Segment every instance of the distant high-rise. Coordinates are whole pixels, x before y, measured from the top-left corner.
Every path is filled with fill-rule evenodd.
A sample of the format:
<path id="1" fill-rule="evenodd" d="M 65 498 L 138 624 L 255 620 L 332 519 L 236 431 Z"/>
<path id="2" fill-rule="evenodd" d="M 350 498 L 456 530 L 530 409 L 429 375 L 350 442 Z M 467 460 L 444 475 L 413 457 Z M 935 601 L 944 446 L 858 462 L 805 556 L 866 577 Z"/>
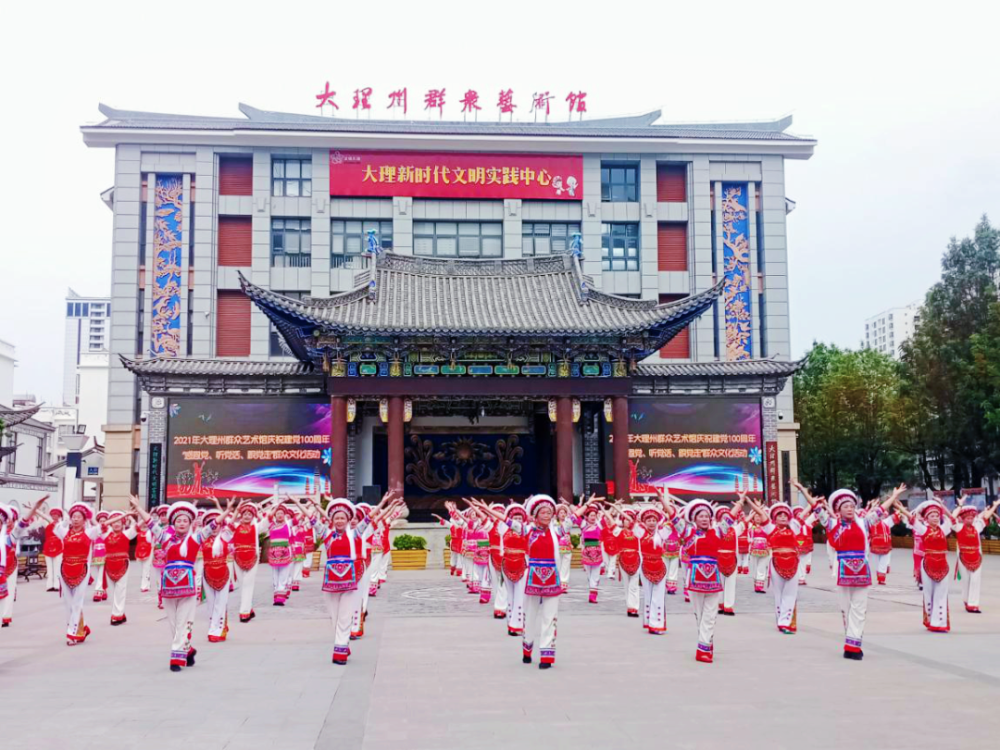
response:
<path id="1" fill-rule="evenodd" d="M 920 317 L 920 305 L 912 304 L 907 306 L 888 309 L 866 320 L 864 333 L 861 346 L 887 354 L 895 359 L 900 357 L 902 344 L 911 338 L 919 325 Z"/>
<path id="2" fill-rule="evenodd" d="M 84 356 L 93 353 L 107 353 L 109 338 L 111 300 L 106 297 L 84 297 L 69 288 L 66 300 L 65 341 L 64 346 L 63 404 L 68 406 L 80 404 L 80 379 L 78 369 Z"/>

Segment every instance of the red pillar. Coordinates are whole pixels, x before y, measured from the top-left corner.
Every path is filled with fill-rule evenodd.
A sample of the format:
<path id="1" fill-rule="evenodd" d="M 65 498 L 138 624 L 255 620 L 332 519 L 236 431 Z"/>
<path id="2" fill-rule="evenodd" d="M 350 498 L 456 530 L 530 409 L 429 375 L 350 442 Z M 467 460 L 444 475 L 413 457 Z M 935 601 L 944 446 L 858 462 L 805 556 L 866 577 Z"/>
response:
<path id="1" fill-rule="evenodd" d="M 615 480 L 615 501 L 628 501 L 630 497 L 630 469 L 628 456 L 629 438 L 629 413 L 627 397 L 614 397 L 612 405 L 613 465 Z"/>
<path id="2" fill-rule="evenodd" d="M 556 422 L 556 455 L 557 477 L 557 499 L 564 499 L 571 502 L 573 498 L 573 446 L 574 436 L 572 416 L 572 400 L 567 397 L 561 397 L 557 399 Z"/>
<path id="3" fill-rule="evenodd" d="M 388 423 L 387 427 L 388 449 L 388 489 L 402 492 L 404 477 L 404 405 L 402 397 L 390 397 L 388 403 Z"/>
<path id="4" fill-rule="evenodd" d="M 347 445 L 347 398 L 340 396 L 331 396 L 331 457 L 330 480 L 331 494 L 332 498 L 347 497 L 347 470 L 348 466 Z"/>

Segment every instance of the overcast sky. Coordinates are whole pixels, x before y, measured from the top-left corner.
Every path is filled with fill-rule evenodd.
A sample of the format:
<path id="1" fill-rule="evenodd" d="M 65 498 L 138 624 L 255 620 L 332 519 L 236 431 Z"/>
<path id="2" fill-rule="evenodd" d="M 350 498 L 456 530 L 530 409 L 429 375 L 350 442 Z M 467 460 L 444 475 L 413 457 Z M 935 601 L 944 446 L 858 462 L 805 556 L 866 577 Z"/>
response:
<path id="1" fill-rule="evenodd" d="M 328 79 L 348 117 L 351 90 L 371 85 L 378 105 L 394 88 L 409 87 L 411 116 L 423 117 L 418 100 L 428 88 L 446 87 L 452 106 L 466 89 L 476 89 L 490 107 L 499 89 L 512 88 L 524 112 L 532 91 L 585 91 L 592 118 L 663 109 L 664 121 L 734 121 L 795 115 L 791 132 L 819 139 L 813 159 L 786 163 L 787 193 L 799 205 L 788 221 L 793 356 L 801 354 L 816 340 L 857 347 L 865 318 L 887 307 L 919 301 L 938 276 L 940 255 L 951 235 L 968 235 L 983 212 L 1000 224 L 1000 84 L 997 33 L 1000 11 L 996 2 L 934 4 L 873 2 L 648 2 L 576 3 L 509 0 L 447 3 L 219 2 L 171 3 L 17 3 L 6 10 L 0 56 L 4 72 L 2 213 L 5 227 L 0 274 L 0 338 L 17 345 L 16 392 L 30 392 L 52 404 L 60 399 L 65 293 L 70 286 L 84 296 L 110 292 L 111 214 L 98 195 L 113 183 L 113 151 L 85 148 L 78 127 L 99 121 L 98 102 L 127 109 L 237 117 L 239 101 L 264 109 L 314 114 L 315 97 Z"/>

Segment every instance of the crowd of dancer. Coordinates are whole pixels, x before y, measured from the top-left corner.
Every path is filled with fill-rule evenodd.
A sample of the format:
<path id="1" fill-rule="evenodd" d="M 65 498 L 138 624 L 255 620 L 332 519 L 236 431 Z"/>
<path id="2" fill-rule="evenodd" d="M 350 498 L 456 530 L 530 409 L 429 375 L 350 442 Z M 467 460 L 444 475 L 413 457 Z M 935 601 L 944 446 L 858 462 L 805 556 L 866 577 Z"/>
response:
<path id="1" fill-rule="evenodd" d="M 201 509 L 184 500 L 145 511 L 133 496 L 130 511 L 94 512 L 81 502 L 66 509 L 42 510 L 47 498 L 40 499 L 22 519 L 19 509 L 0 505 L 0 604 L 5 628 L 11 624 L 17 579 L 17 545 L 38 519 L 46 526 L 42 552 L 46 558 L 48 591 L 58 591 L 64 602 L 67 646 L 83 644 L 91 633 L 84 614 L 85 600 L 111 601 L 110 625 L 118 626 L 128 622 L 125 611 L 131 544 L 135 539 L 135 563 L 140 566 L 141 591 L 156 589 L 159 608 L 165 611 L 171 634 L 170 669 L 175 672 L 196 665 L 192 634 L 197 606 L 203 601 L 209 613 L 208 642 L 224 643 L 229 635 L 228 598 L 240 586 L 239 621 L 248 624 L 254 617 L 253 596 L 261 555 L 261 539 L 267 537 L 267 562 L 271 570 L 274 606 L 284 607 L 310 573 L 316 554 L 323 554 L 321 591 L 334 628 L 333 664 L 347 664 L 351 641 L 363 637 L 368 601 L 387 580 L 389 527 L 402 511 L 403 500 L 389 492 L 377 506 L 334 498 L 324 508 L 315 497 L 274 497 L 259 503 L 229 500 L 224 508 L 216 499 L 215 508 Z"/>
<path id="2" fill-rule="evenodd" d="M 861 660 L 869 587 L 888 583 L 892 526 L 904 522 L 914 533 L 914 576 L 924 595 L 924 627 L 933 632 L 949 631 L 947 535 L 956 533 L 958 553 L 956 576 L 961 578 L 966 611 L 978 614 L 982 556 L 980 534 L 1000 506 L 1000 500 L 981 511 L 961 497 L 953 514 L 936 500 L 928 500 L 909 512 L 899 501 L 907 486 L 896 487 L 886 499 L 863 503 L 852 490 L 840 489 L 827 498 L 813 496 L 798 483 L 794 485 L 807 503 L 793 508 L 782 501 L 765 506 L 743 494 L 735 504 L 715 506 L 699 499 L 685 503 L 663 491 L 652 504 L 625 505 L 594 497 L 574 504 L 535 494 L 523 504 L 488 504 L 476 499 L 464 499 L 465 508 L 447 502 L 449 518 L 437 517 L 450 531 L 451 570 L 484 605 L 493 602 L 493 617 L 506 620 L 508 635 L 522 638 L 522 662 L 532 664 L 537 646 L 540 669 L 554 666 L 559 597 L 568 590 L 575 535 L 580 546 L 580 560 L 587 582 L 590 603 L 597 603 L 602 579 L 619 581 L 624 591 L 626 617 L 640 618 L 649 635 L 666 633 L 666 597 L 681 593 L 694 611 L 698 632 L 695 656 L 699 662 L 713 663 L 716 616 L 736 616 L 736 576 L 751 575 L 756 594 L 773 593 L 777 631 L 788 636 L 797 632 L 797 597 L 812 569 L 814 525 L 825 529 L 830 570 L 839 595 L 845 630 L 844 659 Z"/>
<path id="3" fill-rule="evenodd" d="M 716 506 L 700 498 L 684 503 L 663 490 L 655 502 L 626 505 L 595 497 L 572 504 L 544 495 L 532 495 L 525 503 L 489 504 L 477 499 L 446 503 L 449 518 L 437 517 L 450 528 L 451 571 L 507 626 L 508 635 L 520 638 L 522 661 L 548 670 L 555 662 L 559 599 L 568 589 L 576 533 L 590 603 L 597 604 L 602 579 L 619 580 L 625 593 L 625 616 L 639 618 L 649 635 L 666 633 L 666 597 L 681 593 L 692 606 L 697 624 L 696 660 L 713 663 L 716 616 L 736 615 L 736 577 L 751 575 L 756 594 L 773 593 L 777 631 L 791 635 L 797 631 L 797 595 L 812 567 L 814 525 L 825 529 L 829 565 L 839 596 L 845 627 L 844 658 L 861 660 L 869 586 L 888 582 L 892 525 L 905 523 L 914 533 L 913 575 L 923 594 L 924 627 L 933 632 L 950 631 L 948 534 L 957 537 L 956 577 L 960 577 L 966 612 L 979 613 L 982 569 L 981 533 L 1000 505 L 1000 500 L 981 511 L 961 497 L 953 513 L 932 499 L 910 511 L 899 502 L 906 485 L 897 486 L 886 499 L 863 503 L 851 489 L 836 490 L 829 498 L 815 497 L 795 483 L 806 504 L 795 507 L 779 502 L 766 506 L 742 494 L 734 504 Z M 3 627 L 11 626 L 17 582 L 17 544 L 37 521 L 44 524 L 43 552 L 47 562 L 47 590 L 60 592 L 65 608 L 67 646 L 83 644 L 91 632 L 83 614 L 86 600 L 111 602 L 110 625 L 126 624 L 126 597 L 132 542 L 142 591 L 156 590 L 159 607 L 165 611 L 171 634 L 170 669 L 175 672 L 196 664 L 192 633 L 198 603 L 203 601 L 209 613 L 208 642 L 221 643 L 229 638 L 228 597 L 239 586 L 239 622 L 254 620 L 253 596 L 261 558 L 261 539 L 266 537 L 274 606 L 285 607 L 322 554 L 322 593 L 334 630 L 333 664 L 347 664 L 351 641 L 363 637 L 369 602 L 387 579 L 390 528 L 405 506 L 402 498 L 389 491 L 377 506 L 337 498 L 324 505 L 315 497 L 274 496 L 262 502 L 232 501 L 206 509 L 182 500 L 146 512 L 133 496 L 130 510 L 96 513 L 83 503 L 46 511 L 44 497 L 22 518 L 18 507 L 0 505 L 0 606 Z"/>

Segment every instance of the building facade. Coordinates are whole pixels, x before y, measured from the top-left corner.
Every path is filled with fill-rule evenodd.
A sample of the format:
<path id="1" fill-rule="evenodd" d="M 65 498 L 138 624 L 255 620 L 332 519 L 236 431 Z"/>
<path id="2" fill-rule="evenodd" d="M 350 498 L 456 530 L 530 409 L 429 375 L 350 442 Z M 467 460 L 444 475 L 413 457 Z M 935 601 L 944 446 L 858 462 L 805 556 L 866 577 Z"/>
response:
<path id="1" fill-rule="evenodd" d="M 63 406 L 79 405 L 82 399 L 79 367 L 87 355 L 107 353 L 110 333 L 110 324 L 111 302 L 109 298 L 79 296 L 73 289 L 69 289 L 65 300 L 66 310 L 64 338 L 63 375 Z"/>
<path id="2" fill-rule="evenodd" d="M 116 149 L 115 186 L 104 195 L 114 214 L 109 383 L 104 481 L 107 503 L 124 502 L 130 490 L 162 492 L 163 481 L 149 482 L 164 459 L 149 447 L 167 440 L 171 394 L 312 394 L 352 400 L 361 417 L 348 430 L 343 457 L 377 455 L 383 426 L 398 423 L 398 408 L 415 408 L 404 429 L 448 433 L 449 419 L 486 428 L 492 419 L 545 440 L 533 419 L 549 405 L 556 425 L 566 409 L 612 426 L 610 399 L 627 399 L 633 397 L 743 393 L 759 400 L 768 463 L 785 486 L 795 474 L 795 430 L 788 362 L 790 352 L 784 160 L 810 158 L 816 141 L 787 134 L 791 121 L 675 126 L 655 124 L 660 114 L 555 125 L 354 121 L 265 112 L 242 105 L 244 118 L 205 118 L 102 109 L 105 121 L 82 129 L 86 145 Z M 462 341 L 431 321 L 411 331 L 405 352 L 393 331 L 359 328 L 356 320 L 325 320 L 323 310 L 369 293 L 359 285 L 375 283 L 372 305 L 389 310 L 436 296 L 458 294 L 435 312 L 445 323 L 475 313 Z M 563 432 L 559 488 L 581 491 L 615 473 L 588 430 L 578 425 L 569 444 Z M 539 309 L 511 335 L 476 352 L 471 339 L 488 334 L 501 309 L 528 305 Z M 546 305 L 609 307 L 571 331 L 546 326 Z M 366 458 L 343 486 L 355 496 L 366 486 L 401 480 Z M 546 275 L 581 284 L 576 297 L 517 297 Z M 519 388 L 473 386 L 473 374 L 524 378 Z M 436 281 L 458 275 L 489 278 L 448 292 Z M 559 351 L 558 336 L 583 330 L 592 338 Z M 510 399 L 534 403 L 515 414 L 499 413 Z M 624 310 L 636 320 L 627 333 L 615 327 Z M 385 288 L 404 278 L 398 297 L 384 299 Z M 428 386 L 432 373 L 451 385 Z M 369 385 L 383 377 L 405 385 Z M 574 387 L 554 385 L 563 376 L 575 381 Z M 695 306 L 664 328 L 685 305 Z M 304 326 L 314 324 L 318 347 Z"/>
<path id="3" fill-rule="evenodd" d="M 888 309 L 866 320 L 862 346 L 888 355 L 895 359 L 900 359 L 903 344 L 911 339 L 919 325 L 920 317 L 920 305 L 914 303 L 906 306 Z"/>

